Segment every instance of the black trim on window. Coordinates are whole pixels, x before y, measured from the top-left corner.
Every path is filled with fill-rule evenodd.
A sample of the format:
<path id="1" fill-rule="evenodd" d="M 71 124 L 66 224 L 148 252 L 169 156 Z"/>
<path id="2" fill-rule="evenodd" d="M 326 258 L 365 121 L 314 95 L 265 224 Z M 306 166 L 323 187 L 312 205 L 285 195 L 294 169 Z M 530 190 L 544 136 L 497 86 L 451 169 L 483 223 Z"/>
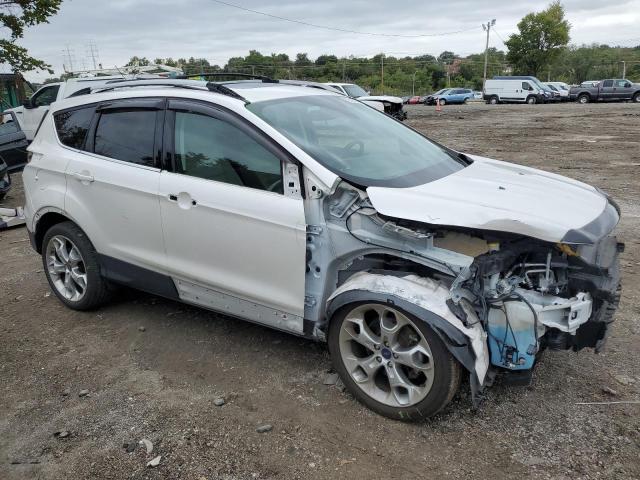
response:
<path id="1" fill-rule="evenodd" d="M 167 115 L 167 121 L 164 132 L 164 140 L 165 144 L 163 148 L 164 168 L 175 173 L 173 164 L 175 117 L 171 110 L 191 111 L 208 115 L 212 112 L 215 117 L 233 124 L 239 128 L 283 162 L 287 162 L 298 165 L 300 190 L 302 198 L 307 198 L 303 178 L 303 164 L 288 151 L 255 125 L 237 113 L 221 105 L 202 100 L 178 98 L 168 98 Z M 177 110 L 174 105 L 178 106 Z"/>

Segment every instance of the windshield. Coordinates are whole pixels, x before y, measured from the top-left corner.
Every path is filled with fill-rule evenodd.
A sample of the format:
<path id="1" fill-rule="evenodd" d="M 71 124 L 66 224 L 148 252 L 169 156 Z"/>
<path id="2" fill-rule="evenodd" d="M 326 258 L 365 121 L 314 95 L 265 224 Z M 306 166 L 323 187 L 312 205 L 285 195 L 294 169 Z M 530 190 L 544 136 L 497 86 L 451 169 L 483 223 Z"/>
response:
<path id="1" fill-rule="evenodd" d="M 346 92 L 349 97 L 357 98 L 359 97 L 368 96 L 368 93 L 358 85 L 342 85 L 342 86 Z"/>
<path id="2" fill-rule="evenodd" d="M 397 121 L 356 100 L 332 95 L 313 95 L 250 103 L 247 108 L 285 136 L 321 164 L 339 176 L 357 185 L 364 186 L 410 187 L 436 180 L 462 169 L 467 163 L 458 157 L 456 153 L 436 144 Z"/>
<path id="3" fill-rule="evenodd" d="M 449 91 L 451 89 L 442 89 L 438 91 L 433 94 L 434 95 L 441 95 Z"/>

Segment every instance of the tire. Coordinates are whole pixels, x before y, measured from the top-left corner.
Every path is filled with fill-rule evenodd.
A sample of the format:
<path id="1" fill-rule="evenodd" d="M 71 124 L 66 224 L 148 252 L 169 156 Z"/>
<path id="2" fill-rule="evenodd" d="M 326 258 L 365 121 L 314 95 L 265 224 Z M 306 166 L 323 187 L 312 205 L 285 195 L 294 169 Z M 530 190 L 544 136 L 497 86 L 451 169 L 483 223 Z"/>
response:
<path id="1" fill-rule="evenodd" d="M 537 98 L 534 96 L 530 96 L 526 98 L 526 103 L 530 105 L 533 105 L 537 103 Z"/>
<path id="2" fill-rule="evenodd" d="M 590 96 L 587 94 L 582 94 L 577 97 L 577 102 L 581 104 L 586 104 L 590 102 Z"/>
<path id="3" fill-rule="evenodd" d="M 380 415 L 399 421 L 417 421 L 433 416 L 444 408 L 454 396 L 460 386 L 461 368 L 438 335 L 423 321 L 395 306 L 373 301 L 364 301 L 346 305 L 334 314 L 329 328 L 328 345 L 334 368 L 349 391 L 357 400 Z M 396 332 L 386 337 L 389 343 L 383 343 L 382 322 L 395 322 Z M 395 386 L 390 385 L 388 372 L 395 376 Z M 370 348 L 363 346 L 369 338 L 378 343 L 370 343 Z M 360 330 L 357 318 L 361 318 L 364 331 Z M 402 339 L 416 343 L 402 344 Z M 410 355 L 405 352 L 416 351 Z M 409 364 L 418 366 L 413 368 Z"/>
<path id="4" fill-rule="evenodd" d="M 640 92 L 637 92 L 633 95 L 632 100 L 635 103 L 640 103 Z"/>
<path id="5" fill-rule="evenodd" d="M 97 253 L 90 241 L 83 231 L 72 222 L 68 221 L 53 225 L 44 235 L 42 247 L 42 258 L 45 274 L 52 290 L 61 302 L 71 309 L 78 310 L 88 310 L 96 308 L 108 300 L 110 291 L 108 282 L 101 276 Z"/>
<path id="6" fill-rule="evenodd" d="M 463 100 L 463 104 L 467 104 L 468 102 L 468 98 L 466 98 Z"/>
<path id="7" fill-rule="evenodd" d="M 492 104 L 490 105 L 495 105 L 499 103 L 499 100 L 497 96 L 492 96 L 488 99 L 487 103 Z"/>
<path id="8" fill-rule="evenodd" d="M 440 106 L 443 106 L 447 104 L 446 100 L 445 99 L 441 99 L 439 100 Z"/>

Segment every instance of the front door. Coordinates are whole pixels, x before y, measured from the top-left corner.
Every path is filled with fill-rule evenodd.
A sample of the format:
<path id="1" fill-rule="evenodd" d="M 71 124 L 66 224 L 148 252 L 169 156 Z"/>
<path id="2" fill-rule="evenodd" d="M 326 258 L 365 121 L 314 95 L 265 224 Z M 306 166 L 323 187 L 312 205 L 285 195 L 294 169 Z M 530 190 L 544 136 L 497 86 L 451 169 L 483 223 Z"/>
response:
<path id="1" fill-rule="evenodd" d="M 50 104 L 56 101 L 60 85 L 50 85 L 42 88 L 35 93 L 29 101 L 29 108 L 25 107 L 20 115 L 23 117 L 20 120 L 24 133 L 29 141 L 33 140 L 35 132 L 38 127 Z"/>
<path id="2" fill-rule="evenodd" d="M 160 182 L 161 211 L 169 274 L 175 278 L 179 294 L 183 300 L 278 328 L 301 333 L 304 308 L 305 245 L 305 223 L 303 202 L 299 195 L 284 194 L 283 166 L 291 166 L 287 157 L 253 128 L 233 115 L 208 105 L 182 100 L 170 100 L 165 127 L 165 149 L 168 154 L 169 171 L 162 171 Z"/>

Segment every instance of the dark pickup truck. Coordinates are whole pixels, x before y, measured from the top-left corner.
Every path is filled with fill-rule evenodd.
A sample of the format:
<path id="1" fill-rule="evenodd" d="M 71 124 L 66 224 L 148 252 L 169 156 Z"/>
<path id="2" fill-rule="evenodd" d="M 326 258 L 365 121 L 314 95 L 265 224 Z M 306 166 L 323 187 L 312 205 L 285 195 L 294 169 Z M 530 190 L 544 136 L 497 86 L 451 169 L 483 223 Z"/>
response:
<path id="1" fill-rule="evenodd" d="M 633 102 L 640 103 L 640 84 L 633 83 L 625 79 L 607 79 L 601 81 L 594 85 L 581 86 L 571 87 L 569 94 L 569 99 L 585 104 L 591 102 L 604 101 L 602 102 L 632 100 Z"/>

